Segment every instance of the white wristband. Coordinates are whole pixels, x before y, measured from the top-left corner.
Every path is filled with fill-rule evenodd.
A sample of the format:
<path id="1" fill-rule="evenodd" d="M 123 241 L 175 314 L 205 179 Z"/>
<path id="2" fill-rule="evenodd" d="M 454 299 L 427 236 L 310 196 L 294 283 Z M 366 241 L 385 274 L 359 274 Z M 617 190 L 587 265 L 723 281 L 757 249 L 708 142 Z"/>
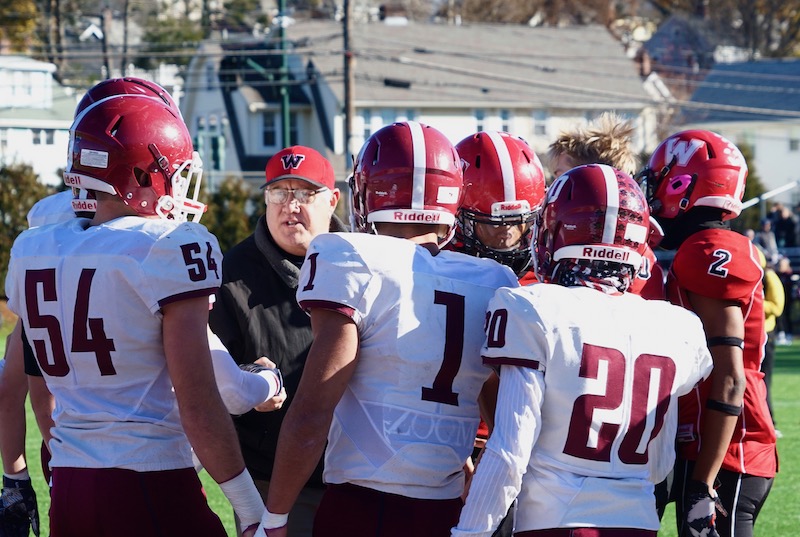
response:
<path id="1" fill-rule="evenodd" d="M 265 529 L 272 529 L 279 528 L 285 526 L 288 522 L 288 513 L 283 514 L 279 514 L 271 513 L 268 509 L 264 509 L 262 518 L 261 519 L 260 526 Z"/>
<path id="2" fill-rule="evenodd" d="M 264 369 L 256 373 L 263 378 L 269 383 L 271 396 L 267 400 L 280 394 L 283 385 L 282 376 L 279 369 Z"/>
<path id="3" fill-rule="evenodd" d="M 258 523 L 265 509 L 263 501 L 248 471 L 245 468 L 240 474 L 229 480 L 219 484 L 220 488 L 231 504 L 240 521 L 240 527 L 243 530 L 252 525 Z"/>

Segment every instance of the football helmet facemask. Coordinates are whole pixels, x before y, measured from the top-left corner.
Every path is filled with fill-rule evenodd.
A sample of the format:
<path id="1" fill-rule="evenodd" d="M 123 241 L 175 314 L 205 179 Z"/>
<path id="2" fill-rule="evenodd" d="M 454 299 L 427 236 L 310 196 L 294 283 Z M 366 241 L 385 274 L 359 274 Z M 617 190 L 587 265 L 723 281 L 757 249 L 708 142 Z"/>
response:
<path id="1" fill-rule="evenodd" d="M 530 264 L 532 239 L 532 223 L 544 202 L 545 174 L 538 156 L 523 139 L 505 132 L 483 131 L 466 138 L 455 146 L 462 161 L 464 170 L 464 196 L 457 216 L 458 222 L 457 236 L 464 252 L 475 256 L 492 258 L 510 267 L 517 273 L 525 270 Z M 483 243 L 477 235 L 475 226 L 480 223 L 496 226 L 525 225 L 520 243 L 514 247 L 506 250 L 493 248 Z"/>
<path id="2" fill-rule="evenodd" d="M 439 131 L 432 127 L 412 121 L 395 123 L 382 128 L 369 137 L 362 147 L 354 164 L 354 172 L 350 180 L 354 231 L 374 233 L 374 224 L 378 222 L 441 224 L 447 226 L 449 232 L 441 238 L 440 247 L 451 240 L 455 227 L 455 218 L 463 190 L 463 177 L 460 160 L 451 142 Z"/>
<path id="3" fill-rule="evenodd" d="M 630 266 L 638 272 L 651 232 L 648 204 L 643 193 L 634 179 L 625 173 L 606 165 L 591 164 L 573 168 L 555 180 L 548 189 L 545 205 L 536 222 L 535 229 L 537 238 L 535 261 L 535 268 L 540 281 L 549 281 L 561 259 L 612 262 Z"/>
<path id="4" fill-rule="evenodd" d="M 675 219 L 696 206 L 712 207 L 723 210 L 722 220 L 729 220 L 740 215 L 748 168 L 742 153 L 734 144 L 719 134 L 704 130 L 687 130 L 671 135 L 656 148 L 644 170 L 637 176 L 650 204 L 652 216 L 661 219 Z"/>
<path id="5" fill-rule="evenodd" d="M 191 137 L 180 115 L 172 108 L 160 100 L 129 95 L 116 95 L 107 97 L 89 105 L 77 115 L 71 127 L 67 167 L 64 173 L 64 180 L 67 186 L 116 194 L 140 216 L 158 216 L 165 219 L 198 221 L 206 206 L 198 201 L 202 172 L 202 162 L 193 148 Z"/>

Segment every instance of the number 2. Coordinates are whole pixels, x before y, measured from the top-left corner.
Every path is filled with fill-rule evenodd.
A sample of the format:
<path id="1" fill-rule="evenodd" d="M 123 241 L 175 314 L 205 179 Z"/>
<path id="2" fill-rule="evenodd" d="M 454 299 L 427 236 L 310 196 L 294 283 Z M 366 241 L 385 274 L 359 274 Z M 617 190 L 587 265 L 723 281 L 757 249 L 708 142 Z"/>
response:
<path id="1" fill-rule="evenodd" d="M 709 266 L 708 273 L 711 275 L 723 278 L 727 277 L 728 273 L 728 269 L 724 266 L 731 262 L 732 256 L 728 250 L 718 249 L 712 253 L 718 259 Z"/>

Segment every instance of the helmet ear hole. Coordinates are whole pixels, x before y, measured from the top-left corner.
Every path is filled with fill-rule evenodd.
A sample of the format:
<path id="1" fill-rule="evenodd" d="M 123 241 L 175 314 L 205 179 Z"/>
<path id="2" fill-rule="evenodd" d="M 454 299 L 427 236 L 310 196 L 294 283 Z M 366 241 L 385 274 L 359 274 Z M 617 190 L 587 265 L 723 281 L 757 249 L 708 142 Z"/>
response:
<path id="1" fill-rule="evenodd" d="M 133 169 L 133 174 L 135 179 L 137 183 L 140 187 L 148 187 L 152 186 L 150 174 L 138 167 Z"/>
<path id="2" fill-rule="evenodd" d="M 475 159 L 475 165 L 476 169 L 480 169 L 481 163 L 481 156 L 479 155 L 477 155 Z"/>

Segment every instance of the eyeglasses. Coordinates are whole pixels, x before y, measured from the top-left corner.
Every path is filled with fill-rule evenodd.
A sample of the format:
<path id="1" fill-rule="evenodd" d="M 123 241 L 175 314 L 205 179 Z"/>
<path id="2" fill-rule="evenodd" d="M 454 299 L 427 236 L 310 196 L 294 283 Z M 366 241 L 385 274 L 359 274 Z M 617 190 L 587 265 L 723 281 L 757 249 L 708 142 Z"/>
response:
<path id="1" fill-rule="evenodd" d="M 296 189 L 275 188 L 266 190 L 266 198 L 269 203 L 280 205 L 286 203 L 290 198 L 290 193 L 292 194 L 293 198 L 303 205 L 313 203 L 318 193 L 328 190 L 327 188 L 322 188 L 317 190 L 311 189 Z"/>

